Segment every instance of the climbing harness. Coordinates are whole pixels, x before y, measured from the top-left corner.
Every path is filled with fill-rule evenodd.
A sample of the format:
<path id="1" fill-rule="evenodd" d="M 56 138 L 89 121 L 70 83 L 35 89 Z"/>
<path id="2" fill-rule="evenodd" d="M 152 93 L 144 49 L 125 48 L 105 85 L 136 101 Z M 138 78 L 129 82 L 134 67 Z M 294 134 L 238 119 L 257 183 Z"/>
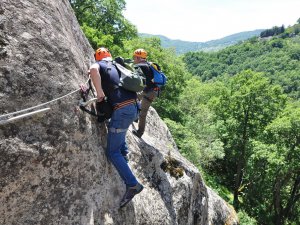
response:
<path id="1" fill-rule="evenodd" d="M 120 133 L 125 132 L 128 130 L 126 129 L 116 128 L 110 127 L 109 130 L 110 132 L 115 133 Z"/>
<path id="2" fill-rule="evenodd" d="M 136 103 L 136 99 L 131 99 L 127 100 L 123 102 L 116 104 L 113 109 L 116 110 L 126 106 L 132 104 Z"/>
<path id="3" fill-rule="evenodd" d="M 0 125 L 4 125 L 20 119 L 35 115 L 35 114 L 39 114 L 47 112 L 52 108 L 47 107 L 42 109 L 40 109 L 30 112 L 29 111 L 45 106 L 64 98 L 69 96 L 81 90 L 81 88 L 79 88 L 67 94 L 44 103 L 28 108 L 14 112 L 5 114 L 0 116 Z M 89 78 L 87 82 L 86 83 L 91 79 Z"/>

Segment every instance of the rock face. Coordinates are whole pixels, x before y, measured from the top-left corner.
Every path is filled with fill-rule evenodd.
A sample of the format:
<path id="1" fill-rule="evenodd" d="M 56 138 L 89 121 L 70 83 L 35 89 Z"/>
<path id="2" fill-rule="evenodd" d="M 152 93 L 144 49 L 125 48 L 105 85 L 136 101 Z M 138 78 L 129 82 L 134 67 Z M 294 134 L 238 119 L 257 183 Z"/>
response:
<path id="1" fill-rule="evenodd" d="M 118 224 L 130 225 L 139 224 L 159 225 L 166 224 L 197 224 L 201 225 L 212 224 L 239 224 L 234 210 L 205 185 L 198 170 L 179 154 L 169 131 L 153 108 L 149 113 L 146 133 L 141 140 L 132 135 L 132 126 L 128 132 L 127 138 L 130 150 L 130 165 L 138 179 L 146 188 L 123 209 L 117 209 L 125 187 L 115 169 L 107 160 L 105 155 L 106 135 L 106 124 L 98 124 L 91 116 L 75 109 L 80 97 L 77 91 L 79 85 L 87 80 L 86 72 L 93 59 L 93 51 L 82 33 L 71 8 L 67 0 L 0 0 L 0 115 L 39 105 L 70 93 L 72 94 L 39 108 L 48 107 L 52 109 L 46 113 L 19 120 L 0 126 L 0 225 L 44 225 L 51 224 L 60 225 L 87 224 L 91 225 Z M 0 122 L 5 120 L 10 117 L 0 117 Z"/>

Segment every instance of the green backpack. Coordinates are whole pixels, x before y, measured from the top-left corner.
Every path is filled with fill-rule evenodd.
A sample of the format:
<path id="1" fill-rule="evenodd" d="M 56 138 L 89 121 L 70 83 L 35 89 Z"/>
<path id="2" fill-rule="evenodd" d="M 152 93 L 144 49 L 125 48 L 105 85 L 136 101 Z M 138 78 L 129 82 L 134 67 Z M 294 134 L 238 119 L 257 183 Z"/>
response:
<path id="1" fill-rule="evenodd" d="M 127 90 L 135 92 L 140 92 L 144 89 L 145 85 L 145 79 L 144 74 L 138 71 L 132 71 L 126 68 L 120 64 L 115 62 L 113 62 L 113 65 L 115 65 L 119 73 L 120 77 L 120 81 L 119 86 Z"/>

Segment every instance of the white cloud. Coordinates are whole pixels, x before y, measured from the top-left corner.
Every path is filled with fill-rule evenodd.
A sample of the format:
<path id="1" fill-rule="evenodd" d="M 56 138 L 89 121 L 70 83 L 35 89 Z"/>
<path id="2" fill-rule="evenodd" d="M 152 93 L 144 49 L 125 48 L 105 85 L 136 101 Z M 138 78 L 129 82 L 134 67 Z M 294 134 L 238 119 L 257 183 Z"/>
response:
<path id="1" fill-rule="evenodd" d="M 271 28 L 273 26 L 279 26 L 283 24 L 286 26 L 295 24 L 300 15 L 299 11 L 300 7 L 300 0 L 171 0 L 173 1 L 161 0 L 144 1 L 138 0 L 126 0 L 126 4 L 127 10 L 123 13 L 127 19 L 137 26 L 139 33 L 160 34 L 168 37 L 172 39 L 179 39 L 189 41 L 206 41 L 220 38 L 235 33 L 257 29 Z"/>

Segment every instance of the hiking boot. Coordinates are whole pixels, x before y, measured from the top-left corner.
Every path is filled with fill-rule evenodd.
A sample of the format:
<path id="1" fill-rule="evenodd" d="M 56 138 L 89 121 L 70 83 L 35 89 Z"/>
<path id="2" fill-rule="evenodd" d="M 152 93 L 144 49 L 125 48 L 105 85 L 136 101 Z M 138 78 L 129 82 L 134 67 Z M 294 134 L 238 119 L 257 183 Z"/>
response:
<path id="1" fill-rule="evenodd" d="M 127 203 L 131 201 L 135 195 L 139 194 L 143 189 L 144 187 L 140 183 L 136 183 L 138 184 L 133 187 L 128 187 L 127 186 L 126 191 L 120 203 L 120 208 L 124 207 Z"/>
<path id="2" fill-rule="evenodd" d="M 138 131 L 133 130 L 135 131 L 131 132 L 136 136 L 140 138 L 141 138 L 142 134 Z"/>

